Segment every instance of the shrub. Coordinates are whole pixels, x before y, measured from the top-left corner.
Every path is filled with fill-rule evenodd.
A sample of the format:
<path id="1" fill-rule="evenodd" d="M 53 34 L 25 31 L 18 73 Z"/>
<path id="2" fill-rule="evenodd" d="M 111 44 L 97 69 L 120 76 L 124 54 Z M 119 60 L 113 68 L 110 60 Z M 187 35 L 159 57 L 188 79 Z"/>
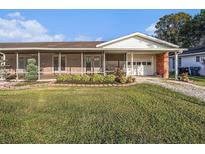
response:
<path id="1" fill-rule="evenodd" d="M 75 81 L 80 81 L 81 79 L 81 75 L 77 74 L 75 74 L 72 76 L 72 80 Z"/>
<path id="2" fill-rule="evenodd" d="M 104 80 L 104 76 L 99 74 L 93 74 L 92 79 L 91 77 L 92 82 L 97 83 L 102 83 Z"/>
<path id="3" fill-rule="evenodd" d="M 38 70 L 36 69 L 38 69 L 36 64 L 36 60 L 32 58 L 33 59 L 28 59 L 27 62 L 28 63 L 27 66 L 26 71 L 27 69 L 26 79 L 29 81 L 34 81 L 38 79 Z"/>
<path id="4" fill-rule="evenodd" d="M 122 75 L 124 76 L 122 76 L 119 78 L 119 82 L 123 84 L 127 82 L 127 80 L 126 76 Z"/>
<path id="5" fill-rule="evenodd" d="M 121 83 L 120 80 L 124 75 L 125 77 L 125 72 L 119 69 L 117 69 L 115 73 L 114 73 L 116 77 L 115 79 L 116 81 Z"/>
<path id="6" fill-rule="evenodd" d="M 128 76 L 127 79 L 127 83 L 131 83 L 135 82 L 135 78 L 131 76 Z"/>
<path id="7" fill-rule="evenodd" d="M 105 75 L 104 81 L 107 83 L 114 83 L 116 77 L 114 76 L 116 75 L 107 75 L 106 77 Z"/>
<path id="8" fill-rule="evenodd" d="M 85 82 L 89 82 L 90 80 L 90 76 L 86 74 L 83 74 L 81 78 L 82 81 Z"/>
<path id="9" fill-rule="evenodd" d="M 57 78 L 57 82 L 67 82 L 72 80 L 72 75 L 66 74 L 62 75 L 57 76 L 56 80 Z"/>
<path id="10" fill-rule="evenodd" d="M 114 73 L 116 77 L 126 76 L 124 75 L 126 75 L 124 71 L 120 69 L 117 69 L 115 73 Z"/>

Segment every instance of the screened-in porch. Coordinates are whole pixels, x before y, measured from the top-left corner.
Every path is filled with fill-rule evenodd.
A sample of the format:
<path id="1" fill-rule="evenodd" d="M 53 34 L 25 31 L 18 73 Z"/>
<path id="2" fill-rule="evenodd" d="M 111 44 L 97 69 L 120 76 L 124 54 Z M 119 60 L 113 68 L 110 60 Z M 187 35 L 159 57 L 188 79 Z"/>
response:
<path id="1" fill-rule="evenodd" d="M 39 52 L 25 51 L 27 52 L 6 53 L 6 62 L 9 66 L 6 71 L 11 75 L 15 75 L 15 80 L 25 80 L 27 72 L 26 70 L 27 64 L 28 59 L 32 58 L 36 59 L 36 63 L 38 67 L 38 80 L 55 79 L 57 75 L 64 74 L 82 74 L 86 73 L 87 74 L 100 73 L 105 74 L 116 71 L 118 68 L 122 70 L 126 71 L 126 53 L 121 53 L 89 52 L 60 52 L 56 51 L 52 52 Z"/>

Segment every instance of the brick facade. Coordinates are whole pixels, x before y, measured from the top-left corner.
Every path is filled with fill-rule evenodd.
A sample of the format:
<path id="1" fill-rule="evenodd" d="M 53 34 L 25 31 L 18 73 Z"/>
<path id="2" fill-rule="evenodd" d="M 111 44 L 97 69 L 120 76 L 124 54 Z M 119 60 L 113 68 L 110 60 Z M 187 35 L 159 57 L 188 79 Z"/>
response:
<path id="1" fill-rule="evenodd" d="M 156 67 L 157 75 L 163 76 L 162 77 L 167 79 L 169 76 L 169 72 L 168 68 L 169 70 L 168 63 L 168 58 L 169 56 L 167 51 L 166 53 L 158 54 L 156 56 Z"/>

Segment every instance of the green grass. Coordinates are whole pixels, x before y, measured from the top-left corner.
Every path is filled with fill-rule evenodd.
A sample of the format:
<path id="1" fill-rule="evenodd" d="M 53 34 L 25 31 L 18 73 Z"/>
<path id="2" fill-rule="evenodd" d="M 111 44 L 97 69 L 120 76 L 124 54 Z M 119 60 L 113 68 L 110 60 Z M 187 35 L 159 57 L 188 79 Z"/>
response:
<path id="1" fill-rule="evenodd" d="M 193 81 L 194 81 L 194 83 L 201 86 L 205 86 L 205 77 L 201 76 L 190 76 L 189 79 Z"/>
<path id="2" fill-rule="evenodd" d="M 205 104 L 197 99 L 167 90 L 156 85 L 144 84 L 139 84 L 131 87 L 94 88 L 76 87 L 65 88 L 59 87 L 24 90 L 20 90 L 0 91 L 0 143 L 205 143 Z"/>
<path id="3" fill-rule="evenodd" d="M 189 78 L 189 80 L 193 81 L 194 84 L 201 86 L 205 86 L 205 77 L 203 76 L 188 76 Z M 174 80 L 175 79 L 174 74 L 170 74 L 169 77 L 169 79 Z"/>
<path id="4" fill-rule="evenodd" d="M 19 82 L 14 86 L 18 87 L 23 86 L 32 86 L 33 85 L 47 83 L 45 82 L 30 81 L 21 81 L 23 82 Z"/>

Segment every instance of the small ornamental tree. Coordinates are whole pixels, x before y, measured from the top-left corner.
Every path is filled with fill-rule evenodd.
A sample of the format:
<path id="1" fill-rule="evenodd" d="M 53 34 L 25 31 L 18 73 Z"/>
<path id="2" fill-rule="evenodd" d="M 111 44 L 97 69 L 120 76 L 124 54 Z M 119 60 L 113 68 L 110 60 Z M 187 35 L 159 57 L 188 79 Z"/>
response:
<path id="1" fill-rule="evenodd" d="M 36 64 L 36 60 L 32 58 L 33 59 L 28 59 L 27 62 L 27 66 L 26 71 L 27 69 L 26 79 L 29 81 L 34 81 L 38 79 L 38 69 Z"/>

